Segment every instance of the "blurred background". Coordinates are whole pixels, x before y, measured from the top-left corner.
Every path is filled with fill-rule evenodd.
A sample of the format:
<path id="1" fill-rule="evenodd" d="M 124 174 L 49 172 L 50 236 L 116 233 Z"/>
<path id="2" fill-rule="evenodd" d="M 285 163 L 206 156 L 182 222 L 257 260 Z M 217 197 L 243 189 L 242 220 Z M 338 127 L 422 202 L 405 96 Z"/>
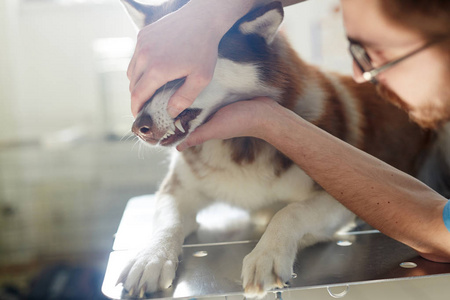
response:
<path id="1" fill-rule="evenodd" d="M 137 32 L 118 0 L 0 0 L 0 299 L 38 299 L 57 299 L 63 288 L 67 299 L 102 299 L 100 287 L 114 236 L 127 201 L 134 196 L 154 193 L 167 170 L 168 150 L 144 148 L 129 134 L 132 121 L 126 70 L 133 51 Z M 349 74 L 351 67 L 337 0 L 310 1 L 287 8 L 284 28 L 294 46 L 305 60 L 331 70 Z"/>

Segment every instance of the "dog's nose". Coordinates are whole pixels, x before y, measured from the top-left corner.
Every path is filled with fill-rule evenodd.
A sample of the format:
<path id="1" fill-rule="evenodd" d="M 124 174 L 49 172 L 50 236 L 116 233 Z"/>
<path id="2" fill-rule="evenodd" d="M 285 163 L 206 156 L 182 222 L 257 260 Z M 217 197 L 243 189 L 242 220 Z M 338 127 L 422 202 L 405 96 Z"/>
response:
<path id="1" fill-rule="evenodd" d="M 153 124 L 152 118 L 148 115 L 144 114 L 139 116 L 138 117 L 134 122 L 132 127 L 132 131 L 135 135 L 148 138 L 152 138 L 153 137 L 153 133 L 151 129 Z"/>

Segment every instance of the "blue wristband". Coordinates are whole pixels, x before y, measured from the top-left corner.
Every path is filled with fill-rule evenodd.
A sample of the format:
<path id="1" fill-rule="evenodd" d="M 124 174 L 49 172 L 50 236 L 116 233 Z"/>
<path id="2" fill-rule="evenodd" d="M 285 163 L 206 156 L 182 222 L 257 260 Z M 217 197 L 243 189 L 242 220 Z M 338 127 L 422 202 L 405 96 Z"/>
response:
<path id="1" fill-rule="evenodd" d="M 449 232 L 450 232 L 450 199 L 445 206 L 443 212 L 443 220 L 445 225 Z"/>

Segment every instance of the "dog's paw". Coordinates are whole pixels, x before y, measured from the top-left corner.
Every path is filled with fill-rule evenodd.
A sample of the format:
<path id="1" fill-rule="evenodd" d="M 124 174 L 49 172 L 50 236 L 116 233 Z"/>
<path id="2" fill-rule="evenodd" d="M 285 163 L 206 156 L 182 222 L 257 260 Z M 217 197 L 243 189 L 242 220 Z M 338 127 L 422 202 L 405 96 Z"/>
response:
<path id="1" fill-rule="evenodd" d="M 252 252 L 245 257 L 243 261 L 242 276 L 245 297 L 250 298 L 263 298 L 269 290 L 276 288 L 283 288 L 288 280 L 292 277 L 295 255 L 289 254 L 284 251 L 280 251 L 280 249 L 259 247 L 257 246 Z"/>
<path id="2" fill-rule="evenodd" d="M 146 293 L 150 293 L 169 288 L 171 285 L 174 278 L 178 262 L 178 255 L 177 251 L 166 251 L 169 249 L 158 247 L 148 247 L 141 251 L 133 259 L 129 261 L 119 277 L 117 284 L 121 283 L 130 296 L 141 298 L 143 298 Z"/>

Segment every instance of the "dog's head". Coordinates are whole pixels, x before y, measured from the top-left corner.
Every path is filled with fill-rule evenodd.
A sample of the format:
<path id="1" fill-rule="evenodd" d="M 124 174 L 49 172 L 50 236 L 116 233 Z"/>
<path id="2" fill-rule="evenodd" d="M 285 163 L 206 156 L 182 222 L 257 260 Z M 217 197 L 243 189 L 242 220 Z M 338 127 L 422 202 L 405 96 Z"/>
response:
<path id="1" fill-rule="evenodd" d="M 249 99 L 259 96 L 268 96 L 276 99 L 280 96 L 281 92 L 276 83 L 276 75 L 271 71 L 274 67 L 270 61 L 273 54 L 273 46 L 277 32 L 283 18 L 283 11 L 281 3 L 275 2 L 252 11 L 241 19 L 228 31 L 219 44 L 219 55 L 212 80 L 197 98 L 191 106 L 173 120 L 167 113 L 168 100 L 184 82 L 184 78 L 172 81 L 160 88 L 146 103 L 138 115 L 132 127 L 133 132 L 144 141 L 152 145 L 173 146 L 181 142 L 187 135 L 204 122 L 214 113 L 222 107 L 233 102 Z M 185 4 L 187 0 L 171 1 L 172 5 L 159 6 L 146 6 L 127 0 L 123 0 L 130 15 L 139 27 L 149 24 L 169 12 Z"/>

